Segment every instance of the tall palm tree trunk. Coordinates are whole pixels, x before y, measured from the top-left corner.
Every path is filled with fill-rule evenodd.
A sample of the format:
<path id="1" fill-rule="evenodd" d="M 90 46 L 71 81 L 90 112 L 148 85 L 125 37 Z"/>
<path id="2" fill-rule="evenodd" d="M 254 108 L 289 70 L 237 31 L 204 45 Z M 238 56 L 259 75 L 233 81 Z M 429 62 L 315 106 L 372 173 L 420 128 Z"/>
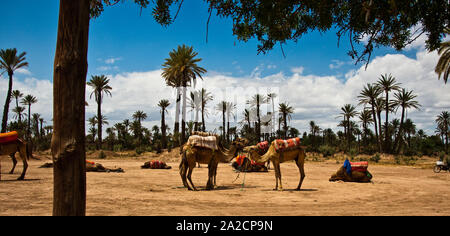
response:
<path id="1" fill-rule="evenodd" d="M 53 94 L 53 134 L 51 146 L 54 167 L 53 216 L 67 216 L 71 215 L 84 216 L 86 207 L 86 175 L 85 142 L 85 93 L 87 69 L 87 57 L 90 11 L 90 0 L 60 0 L 59 20 L 56 50 L 54 63 Z"/>
<path id="2" fill-rule="evenodd" d="M 386 153 L 389 153 L 390 151 L 390 139 L 388 131 L 388 124 L 389 106 L 388 92 L 386 90 L 386 108 L 385 125 L 385 131 L 384 148 Z"/>
<path id="3" fill-rule="evenodd" d="M 394 144 L 393 151 L 397 153 L 397 154 L 400 153 L 402 147 L 402 143 L 404 142 L 400 142 L 400 140 L 403 136 L 403 128 L 405 112 L 405 108 L 402 108 L 402 112 L 400 124 L 399 130 L 396 138 Z"/>
<path id="4" fill-rule="evenodd" d="M 1 133 L 6 133 L 7 128 L 8 114 L 9 110 L 9 106 L 11 98 L 13 82 L 13 74 L 10 72 L 8 72 L 9 79 L 8 86 L 8 92 L 7 94 L 5 103 L 4 108 L 2 120 L 2 125 L 0 134 Z"/>
<path id="5" fill-rule="evenodd" d="M 101 92 L 99 91 L 97 91 L 98 101 L 97 119 L 98 121 L 98 137 L 97 146 L 97 150 L 100 150 L 102 146 L 102 122 L 103 120 L 101 112 L 101 105 L 102 101 Z"/>
<path id="6" fill-rule="evenodd" d="M 225 107 L 223 107 L 222 112 L 223 118 L 222 133 L 223 131 L 222 136 L 222 140 L 226 141 L 225 140 L 226 138 L 226 129 L 225 131 L 226 127 L 225 125 L 226 121 L 225 112 Z"/>
<path id="7" fill-rule="evenodd" d="M 284 139 L 288 138 L 287 137 L 287 129 L 288 131 L 287 124 L 287 113 L 283 113 L 283 118 L 284 126 L 283 130 L 284 128 Z"/>
<path id="8" fill-rule="evenodd" d="M 201 114 L 202 118 L 202 131 L 205 132 L 206 130 L 205 124 L 205 120 L 204 113 L 205 107 L 203 103 L 203 100 L 202 102 Z"/>
<path id="9" fill-rule="evenodd" d="M 179 133 L 179 123 L 180 109 L 181 95 L 181 91 L 180 87 L 177 87 L 176 90 L 177 95 L 176 96 L 176 103 L 175 116 L 174 133 Z"/>
<path id="10" fill-rule="evenodd" d="M 180 146 L 185 143 L 186 139 L 186 112 L 187 94 L 187 83 L 184 79 L 182 91 L 183 93 L 183 96 L 182 113 L 181 132 L 181 137 L 180 142 L 181 140 Z"/>
<path id="11" fill-rule="evenodd" d="M 372 112 L 372 116 L 373 116 L 375 132 L 376 138 L 377 143 L 378 151 L 381 152 L 381 147 L 378 131 L 377 118 L 374 106 L 373 104 L 375 103 L 374 99 L 372 99 L 372 106 L 371 104 Z"/>
<path id="12" fill-rule="evenodd" d="M 161 143 L 162 141 L 162 147 L 163 149 L 167 148 L 166 132 L 165 117 L 165 109 L 162 109 L 161 126 L 162 132 L 161 130 L 162 134 L 162 138 Z"/>

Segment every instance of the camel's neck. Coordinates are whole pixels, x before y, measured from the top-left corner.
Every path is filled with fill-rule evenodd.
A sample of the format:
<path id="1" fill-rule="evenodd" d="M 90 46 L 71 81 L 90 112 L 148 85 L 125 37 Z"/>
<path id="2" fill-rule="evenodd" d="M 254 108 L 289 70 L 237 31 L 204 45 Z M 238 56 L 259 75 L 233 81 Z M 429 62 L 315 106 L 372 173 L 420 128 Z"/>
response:
<path id="1" fill-rule="evenodd" d="M 222 152 L 222 156 L 221 161 L 228 162 L 230 162 L 235 156 L 237 149 L 233 144 L 230 148 L 231 149 L 224 149 L 226 150 Z"/>
<path id="2" fill-rule="evenodd" d="M 265 162 L 269 160 L 271 156 L 271 155 L 274 151 L 274 149 L 273 145 L 270 145 L 269 148 L 265 154 L 261 155 L 260 155 L 256 152 L 254 152 L 255 159 L 258 159 L 256 160 L 254 161 L 261 162 Z"/>

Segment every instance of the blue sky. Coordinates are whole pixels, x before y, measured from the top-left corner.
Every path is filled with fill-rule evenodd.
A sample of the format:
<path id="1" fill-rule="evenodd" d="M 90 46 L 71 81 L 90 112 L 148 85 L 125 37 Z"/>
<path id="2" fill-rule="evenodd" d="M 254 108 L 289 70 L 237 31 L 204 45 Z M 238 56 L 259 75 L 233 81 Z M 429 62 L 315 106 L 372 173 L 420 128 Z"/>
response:
<path id="1" fill-rule="evenodd" d="M 151 14 L 151 8 L 144 9 L 140 15 L 140 8 L 129 1 L 107 8 L 99 18 L 91 20 L 88 56 L 88 79 L 93 75 L 105 74 L 110 78 L 113 89 L 113 98 L 105 98 L 103 106 L 111 125 L 126 119 L 136 110 L 143 110 L 149 114 L 148 127 L 158 123 L 160 118 L 156 104 L 161 99 L 171 99 L 174 91 L 165 87 L 160 75 L 161 66 L 171 50 L 182 44 L 193 46 L 203 60 L 200 65 L 208 70 L 203 86 L 211 89 L 242 86 L 259 87 L 276 87 L 280 93 L 277 102 L 288 102 L 296 109 L 290 124 L 302 131 L 308 131 L 308 122 L 313 119 L 320 127 L 337 129 L 339 108 L 347 103 L 357 106 L 357 96 L 364 84 L 375 82 L 381 74 L 392 73 L 403 86 L 416 92 L 424 109 L 408 113 L 418 126 L 433 134 L 435 116 L 443 110 L 450 109 L 448 85 L 443 86 L 443 81 L 438 81 L 433 69 L 438 57 L 436 53 L 427 53 L 423 46 L 425 38 L 421 37 L 409 47 L 400 53 L 390 48 L 376 48 L 367 71 L 364 64 L 355 65 L 347 54 L 350 47 L 346 36 L 342 39 L 338 48 L 335 30 L 324 33 L 310 32 L 296 43 L 290 42 L 282 47 L 287 57 L 283 57 L 279 45 L 266 54 L 257 54 L 257 41 L 240 42 L 232 34 L 232 21 L 212 15 L 209 27 L 208 42 L 206 44 L 206 23 L 208 18 L 207 5 L 201 0 L 184 2 L 176 21 L 166 28 L 157 24 Z M 51 120 L 53 63 L 56 43 L 59 0 L 34 1 L 24 0 L 9 1 L 1 0 L 2 18 L 0 25 L 0 48 L 17 48 L 19 52 L 25 51 L 30 66 L 27 70 L 15 74 L 15 88 L 37 96 L 40 102 L 35 107 L 35 112 L 41 113 L 46 120 Z M 0 78 L 0 102 L 4 101 L 6 90 L 6 80 Z M 214 103 L 234 96 L 241 104 L 245 98 L 238 95 L 229 95 L 224 97 L 216 96 Z M 211 130 L 220 124 L 220 118 L 210 120 Z M 95 107 L 87 107 L 87 118 L 95 114 Z M 172 123 L 174 109 L 172 105 L 168 119 Z M 211 118 L 214 112 L 211 104 Z M 243 90 L 253 91 L 247 87 Z"/>
<path id="2" fill-rule="evenodd" d="M 232 34 L 232 20 L 214 16 L 211 18 L 208 36 L 209 40 L 206 44 L 206 22 L 208 17 L 207 6 L 204 1 L 185 1 L 175 23 L 166 28 L 157 24 L 151 15 L 151 8 L 143 9 L 141 15 L 139 7 L 130 1 L 107 8 L 100 17 L 91 21 L 90 30 L 89 58 L 89 74 L 105 73 L 107 65 L 103 62 L 114 57 L 119 59 L 110 72 L 141 71 L 159 69 L 171 50 L 182 44 L 192 45 L 204 62 L 200 64 L 209 71 L 231 73 L 235 75 L 249 74 L 259 65 L 263 64 L 270 68 L 263 71 L 263 75 L 271 73 L 273 69 L 289 72 L 292 68 L 302 66 L 306 73 L 313 73 L 323 75 L 338 71 L 342 72 L 349 69 L 359 67 L 351 64 L 351 58 L 345 54 L 349 49 L 347 40 L 343 38 L 339 49 L 337 45 L 337 37 L 333 31 L 323 34 L 315 32 L 306 35 L 297 43 L 290 42 L 283 47 L 287 58 L 284 58 L 279 45 L 266 54 L 257 55 L 257 41 L 240 42 Z M 4 48 L 16 47 L 20 51 L 26 51 L 31 70 L 36 78 L 51 79 L 52 75 L 53 60 L 56 42 L 59 0 L 35 1 L 17 0 L 19 1 L 1 1 L 2 9 L 9 9 L 2 12 L 2 27 L 0 27 L 0 45 Z M 331 70 L 328 65 L 334 63 L 333 59 L 348 63 L 338 69 Z M 392 50 L 378 50 L 375 54 L 385 53 Z"/>

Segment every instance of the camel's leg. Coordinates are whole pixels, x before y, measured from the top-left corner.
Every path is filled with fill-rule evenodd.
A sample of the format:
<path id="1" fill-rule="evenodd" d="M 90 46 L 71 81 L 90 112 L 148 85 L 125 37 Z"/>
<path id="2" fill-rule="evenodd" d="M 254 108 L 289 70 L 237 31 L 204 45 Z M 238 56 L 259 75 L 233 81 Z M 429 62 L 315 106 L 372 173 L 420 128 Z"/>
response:
<path id="1" fill-rule="evenodd" d="M 210 163 L 208 165 L 208 180 L 206 185 L 206 189 L 208 190 L 212 190 L 214 188 L 215 182 L 215 177 L 218 164 L 219 163 L 214 160 L 215 159 L 211 159 Z"/>
<path id="2" fill-rule="evenodd" d="M 300 190 L 302 183 L 305 177 L 304 164 L 304 159 L 305 157 L 303 152 L 300 152 L 297 158 L 296 162 L 297 166 L 299 169 L 300 175 L 300 179 L 298 187 L 297 186 L 296 190 Z"/>
<path id="3" fill-rule="evenodd" d="M 279 162 L 277 161 L 272 161 L 272 162 L 274 169 L 276 181 L 276 185 L 274 189 L 272 190 L 278 190 L 278 183 L 280 176 Z M 281 186 L 281 183 L 280 184 Z"/>
<path id="4" fill-rule="evenodd" d="M 183 186 L 189 189 L 190 187 L 187 182 L 186 176 L 187 172 L 187 167 L 188 169 L 186 158 L 185 160 L 185 156 L 183 156 L 183 157 L 180 164 L 179 168 L 179 172 L 182 180 Z"/>
<path id="5" fill-rule="evenodd" d="M 193 189 L 192 189 L 188 187 L 189 191 L 190 190 L 198 191 L 197 190 L 195 186 L 192 181 L 191 177 L 193 170 L 195 167 L 196 162 L 194 161 L 193 163 L 189 163 L 189 165 L 187 177 L 192 186 Z"/>
<path id="6" fill-rule="evenodd" d="M 278 171 L 277 170 L 278 174 L 278 178 L 280 187 L 279 190 L 282 191 L 283 191 L 282 183 L 281 170 L 280 166 L 280 162 L 277 162 L 277 167 L 276 167 Z"/>
<path id="7" fill-rule="evenodd" d="M 13 164 L 13 166 L 10 172 L 9 173 L 9 174 L 13 174 L 16 166 L 17 164 L 17 159 L 15 157 L 15 153 L 14 153 L 9 156 L 11 157 Z"/>
<path id="8" fill-rule="evenodd" d="M 267 167 L 269 171 L 270 169 L 270 160 L 267 161 Z"/>
<path id="9" fill-rule="evenodd" d="M 21 176 L 16 180 L 23 180 L 24 178 L 28 167 L 27 158 L 26 146 L 23 143 L 19 148 L 19 153 L 21 158 L 23 162 L 23 170 Z"/>

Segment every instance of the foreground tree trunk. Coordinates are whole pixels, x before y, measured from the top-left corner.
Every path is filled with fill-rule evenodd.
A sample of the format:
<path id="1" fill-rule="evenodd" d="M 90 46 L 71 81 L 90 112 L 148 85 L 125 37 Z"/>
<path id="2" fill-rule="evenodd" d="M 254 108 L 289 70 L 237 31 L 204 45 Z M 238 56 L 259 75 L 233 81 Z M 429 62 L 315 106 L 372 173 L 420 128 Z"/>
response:
<path id="1" fill-rule="evenodd" d="M 54 65 L 53 111 L 54 129 L 51 146 L 54 166 L 54 187 L 53 216 L 85 216 L 86 200 L 85 146 L 85 91 L 87 68 L 87 58 L 90 4 L 90 0 L 60 0 L 60 6 L 57 41 Z"/>

